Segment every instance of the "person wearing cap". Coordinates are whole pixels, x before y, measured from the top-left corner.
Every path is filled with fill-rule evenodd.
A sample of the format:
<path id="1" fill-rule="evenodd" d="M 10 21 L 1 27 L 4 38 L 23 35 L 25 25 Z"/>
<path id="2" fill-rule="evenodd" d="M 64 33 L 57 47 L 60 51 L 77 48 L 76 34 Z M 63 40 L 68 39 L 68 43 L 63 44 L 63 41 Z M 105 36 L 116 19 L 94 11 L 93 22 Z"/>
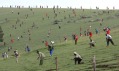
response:
<path id="1" fill-rule="evenodd" d="M 44 64 L 43 63 L 44 57 L 45 57 L 44 53 L 40 52 L 37 50 L 38 58 L 36 58 L 40 60 L 39 66 L 40 65 Z"/>
<path id="2" fill-rule="evenodd" d="M 74 54 L 75 58 L 74 56 L 75 65 L 76 65 L 78 61 L 78 64 L 80 64 L 82 60 L 82 57 L 76 52 L 74 52 Z"/>
<path id="3" fill-rule="evenodd" d="M 53 40 L 52 42 L 51 40 L 51 44 L 53 47 L 55 42 Z"/>
<path id="4" fill-rule="evenodd" d="M 53 55 L 54 47 L 53 45 L 48 45 L 48 50 L 50 54 L 51 57 Z"/>

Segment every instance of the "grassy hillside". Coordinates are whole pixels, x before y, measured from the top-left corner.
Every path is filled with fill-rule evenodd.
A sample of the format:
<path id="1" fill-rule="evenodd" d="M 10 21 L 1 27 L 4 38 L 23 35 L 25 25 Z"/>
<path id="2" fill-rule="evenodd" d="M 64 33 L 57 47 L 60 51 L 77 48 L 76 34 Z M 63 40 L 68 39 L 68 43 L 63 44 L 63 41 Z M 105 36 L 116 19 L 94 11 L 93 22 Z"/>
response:
<path id="1" fill-rule="evenodd" d="M 25 9 L 7 8 L 0 8 L 0 26 L 1 26 L 4 33 L 4 42 L 6 43 L 5 47 L 1 41 L 0 46 L 0 54 L 4 53 L 2 52 L 7 52 L 8 48 L 8 47 L 12 46 L 12 51 L 8 52 L 10 58 L 3 60 L 1 56 L 0 61 L 0 71 L 50 71 L 50 69 L 55 69 L 55 57 L 58 57 L 58 71 L 93 71 L 92 66 L 92 59 L 95 54 L 96 57 L 97 67 L 97 71 L 118 71 L 119 69 L 119 60 L 118 62 L 119 56 L 119 50 L 118 46 L 119 41 L 118 37 L 119 33 L 119 19 L 119 11 L 117 10 L 114 11 L 110 9 L 109 14 L 107 10 L 83 10 L 85 11 L 78 9 L 67 9 L 55 9 L 55 11 L 52 9 L 38 9 L 40 8 L 34 9 L 36 8 L 32 9 L 23 8 Z M 118 45 L 117 46 L 110 45 L 109 47 L 106 47 L 105 33 L 103 30 L 104 27 L 110 27 L 111 29 L 111 35 L 113 38 L 114 43 Z M 85 32 L 89 27 L 91 32 L 93 32 L 93 36 L 92 39 L 97 42 L 96 43 L 96 47 L 92 48 L 89 47 L 89 38 L 88 36 L 84 36 L 84 30 Z M 51 40 L 55 41 L 55 44 L 53 56 L 50 56 L 49 52 L 42 41 L 44 41 L 46 40 L 50 43 Z M 83 60 L 84 64 L 75 65 L 73 60 L 73 53 L 74 51 L 78 52 L 83 58 Z M 39 66 L 39 60 L 37 60 L 37 57 L 36 50 L 38 50 L 42 52 L 46 55 L 43 66 Z M 16 48 L 19 51 L 20 55 L 19 59 L 19 63 L 15 63 L 15 57 L 11 56 L 15 53 L 13 52 Z M 72 34 L 77 34 L 79 37 L 78 43 L 79 44 L 75 45 L 73 40 L 72 39 Z M 27 44 L 29 45 L 31 49 L 30 53 L 25 52 L 25 48 Z M 65 35 L 68 39 L 68 41 L 69 42 L 65 43 L 64 38 Z M 99 34 L 95 34 L 95 29 L 99 29 Z M 81 27 L 82 32 L 83 36 L 80 36 L 80 29 Z M 50 36 L 48 38 L 47 36 L 49 31 L 51 32 Z M 9 42 L 12 39 L 14 39 L 14 43 Z M 58 23 L 54 25 L 54 21 L 58 21 Z M 18 42 L 17 38 L 19 37 L 21 38 Z M 103 18 L 103 22 L 99 21 Z M 29 42 L 29 38 L 30 36 L 31 40 Z M 102 26 L 100 26 L 100 23 L 102 23 Z M 61 29 L 59 29 L 59 26 L 61 26 Z M 20 37 L 23 36 L 23 38 Z M 11 38 L 10 36 L 11 33 Z"/>

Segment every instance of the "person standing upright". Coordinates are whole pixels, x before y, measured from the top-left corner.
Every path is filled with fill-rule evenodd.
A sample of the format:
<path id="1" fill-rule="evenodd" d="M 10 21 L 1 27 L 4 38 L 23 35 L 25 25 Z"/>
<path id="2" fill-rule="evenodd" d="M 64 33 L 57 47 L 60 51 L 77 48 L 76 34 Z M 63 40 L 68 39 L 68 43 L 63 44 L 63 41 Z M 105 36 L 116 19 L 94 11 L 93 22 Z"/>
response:
<path id="1" fill-rule="evenodd" d="M 75 35 L 75 45 L 77 45 L 78 39 L 78 35 Z"/>
<path id="2" fill-rule="evenodd" d="M 19 55 L 18 50 L 16 50 L 15 49 L 14 54 L 16 58 L 16 62 L 18 63 L 18 59 Z"/>

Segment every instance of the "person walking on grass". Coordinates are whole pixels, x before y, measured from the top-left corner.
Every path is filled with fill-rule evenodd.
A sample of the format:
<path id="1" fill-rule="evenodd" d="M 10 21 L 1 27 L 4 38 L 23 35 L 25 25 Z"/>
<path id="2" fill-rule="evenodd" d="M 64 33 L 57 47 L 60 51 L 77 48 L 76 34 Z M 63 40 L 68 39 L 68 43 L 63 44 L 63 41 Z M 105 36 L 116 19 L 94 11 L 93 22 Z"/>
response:
<path id="1" fill-rule="evenodd" d="M 82 57 L 76 52 L 74 52 L 74 61 L 76 66 L 77 63 L 80 64 L 82 60 Z"/>
<path id="2" fill-rule="evenodd" d="M 110 28 L 107 27 L 106 32 L 106 34 L 110 34 Z"/>
<path id="3" fill-rule="evenodd" d="M 115 46 L 115 45 L 112 39 L 112 36 L 108 34 L 106 34 L 106 36 L 107 48 L 109 46 L 109 42 L 111 42 L 111 44 Z"/>
<path id="4" fill-rule="evenodd" d="M 18 63 L 18 59 L 19 55 L 18 50 L 15 50 L 14 53 L 14 55 L 16 59 L 16 63 Z"/>
<path id="5" fill-rule="evenodd" d="M 48 41 L 45 41 L 45 46 L 48 47 Z"/>
<path id="6" fill-rule="evenodd" d="M 39 59 L 40 61 L 39 65 L 43 65 L 43 61 L 45 57 L 44 53 L 40 52 L 37 50 L 38 57 L 37 60 Z"/>
<path id="7" fill-rule="evenodd" d="M 12 43 L 14 43 L 14 39 L 12 37 L 11 42 Z"/>
<path id="8" fill-rule="evenodd" d="M 108 27 L 104 27 L 103 30 L 104 32 L 105 30 L 106 34 L 110 34 L 110 28 Z"/>
<path id="9" fill-rule="evenodd" d="M 48 50 L 50 54 L 51 57 L 52 55 L 54 50 L 54 46 L 52 45 L 53 46 L 49 45 L 48 46 Z"/>
<path id="10" fill-rule="evenodd" d="M 75 40 L 75 34 L 72 34 L 72 39 Z"/>
<path id="11" fill-rule="evenodd" d="M 98 29 L 95 29 L 95 33 L 98 34 Z"/>
<path id="12" fill-rule="evenodd" d="M 65 35 L 64 38 L 65 43 L 67 43 L 67 37 Z"/>
<path id="13" fill-rule="evenodd" d="M 6 52 L 4 52 L 5 58 L 6 60 L 8 57 L 8 53 Z"/>
<path id="14" fill-rule="evenodd" d="M 8 52 L 10 52 L 12 50 L 12 46 L 8 47 Z"/>
<path id="15" fill-rule="evenodd" d="M 3 59 L 7 59 L 8 57 L 8 56 L 7 52 L 3 52 L 5 53 L 2 53 L 2 57 Z"/>
<path id="16" fill-rule="evenodd" d="M 30 47 L 27 45 L 25 49 L 26 52 L 30 52 Z"/>
<path id="17" fill-rule="evenodd" d="M 2 53 L 2 58 L 5 59 L 5 55 L 6 54 Z"/>
<path id="18" fill-rule="evenodd" d="M 84 30 L 84 35 L 87 36 L 86 30 L 85 32 Z"/>
<path id="19" fill-rule="evenodd" d="M 75 35 L 75 45 L 77 45 L 78 39 L 78 35 Z"/>
<path id="20" fill-rule="evenodd" d="M 92 38 L 92 34 L 93 36 L 92 32 L 89 32 L 89 38 L 91 41 Z"/>

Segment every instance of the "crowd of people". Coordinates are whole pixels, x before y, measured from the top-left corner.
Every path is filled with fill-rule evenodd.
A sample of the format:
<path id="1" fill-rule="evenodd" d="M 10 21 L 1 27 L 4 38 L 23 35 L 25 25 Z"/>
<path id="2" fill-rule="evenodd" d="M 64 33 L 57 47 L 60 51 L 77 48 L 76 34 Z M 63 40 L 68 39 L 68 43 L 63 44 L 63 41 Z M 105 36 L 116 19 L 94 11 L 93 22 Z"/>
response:
<path id="1" fill-rule="evenodd" d="M 111 31 L 109 27 L 107 27 L 102 30 L 105 32 L 106 38 L 106 46 L 109 47 L 109 46 L 110 41 L 112 45 L 116 46 L 113 41 L 112 38 L 111 34 L 110 36 L 110 31 Z M 50 56 L 52 56 L 54 51 L 54 43 L 56 42 L 52 41 L 48 42 L 47 40 L 43 42 L 47 48 L 47 49 L 49 52 Z M 93 37 L 93 34 L 90 30 L 86 35 L 87 36 L 89 36 L 90 43 L 89 41 L 90 48 L 95 47 L 96 46 L 96 42 L 94 41 L 92 37 Z M 82 59 L 81 55 L 80 55 L 76 52 L 74 52 L 74 63 L 77 64 L 77 63 L 80 64 L 83 59 Z M 38 54 L 38 58 L 36 58 L 40 60 L 40 61 L 39 65 L 43 65 L 44 57 L 45 59 L 45 54 L 41 52 L 40 52 L 38 49 L 36 53 Z M 9 47 L 8 48 L 8 52 L 3 52 L 2 55 L 3 60 L 4 59 L 8 59 L 8 53 L 12 50 L 12 46 L 11 46 Z M 79 36 L 77 34 L 72 34 L 72 38 L 74 41 L 75 45 L 77 45 Z M 18 58 L 19 60 L 20 55 L 17 49 L 15 50 L 14 51 L 14 56 L 16 59 L 16 63 L 18 63 Z M 25 48 L 26 53 L 27 52 L 30 52 L 31 50 L 28 44 L 27 44 Z M 67 38 L 65 35 L 64 40 L 66 42 L 67 42 Z M 96 34 L 98 34 L 98 30 L 96 28 L 95 30 Z M 14 41 L 12 38 L 11 43 L 14 43 Z M 19 38 L 18 36 L 18 40 L 19 42 Z M 84 35 L 81 36 L 79 37 L 82 37 Z M 85 32 L 84 34 L 85 37 Z M 10 36 L 11 38 L 11 33 Z"/>
<path id="2" fill-rule="evenodd" d="M 77 33 L 73 34 L 72 33 L 72 38 L 74 42 L 75 45 L 77 45 L 79 40 L 79 37 L 86 36 L 90 37 L 89 38 L 89 42 L 86 43 L 89 43 L 89 47 L 92 48 L 92 47 L 96 47 L 96 41 L 94 41 L 93 36 L 93 32 L 89 29 L 91 29 L 91 26 L 88 27 L 90 28 L 87 28 L 84 32 L 84 34 L 82 34 L 82 30 L 80 26 L 80 34 L 75 34 Z M 56 42 L 52 41 L 45 40 L 44 42 L 43 40 L 43 44 L 45 44 L 45 48 L 46 47 L 48 51 L 50 56 L 53 56 L 54 50 L 55 52 L 55 47 L 54 43 Z M 116 46 L 112 39 L 112 37 L 110 33 L 111 33 L 111 29 L 108 27 L 106 27 L 102 30 L 105 32 L 106 38 L 106 46 L 109 47 L 110 41 L 112 45 Z M 74 53 L 72 52 L 74 56 L 73 61 L 74 59 L 74 64 L 77 65 L 77 64 L 81 64 L 81 63 L 83 59 L 81 55 L 79 53 L 75 52 Z M 39 50 L 36 51 L 36 52 L 38 56 L 37 58 L 39 61 L 39 65 L 43 65 L 44 61 L 44 60 L 46 57 L 44 53 Z M 5 52 L 2 53 L 2 57 L 4 60 L 9 58 L 8 53 L 9 51 L 10 53 L 12 49 L 13 50 L 12 46 L 8 47 L 8 52 Z M 19 61 L 20 54 L 16 48 L 14 51 L 14 56 L 16 59 L 16 63 L 20 62 Z M 32 51 L 29 45 L 26 45 L 25 50 L 26 53 L 28 53 Z M 12 45 L 15 41 L 13 37 L 12 39 L 12 34 L 10 34 L 10 38 L 11 39 L 10 41 Z M 62 37 L 66 43 L 66 45 L 68 41 L 68 37 L 66 36 L 65 36 L 63 37 Z M 48 32 L 47 36 L 49 39 L 52 33 L 51 32 L 51 28 Z M 29 28 L 28 30 L 27 34 L 28 32 L 29 42 L 31 39 L 30 35 L 31 35 Z M 96 35 L 99 34 L 100 31 L 96 28 L 94 31 L 95 31 Z M 20 38 L 24 38 L 23 37 L 21 34 L 21 37 L 18 36 L 17 39 L 17 41 L 20 41 Z M 73 13 L 75 17 L 77 15 L 75 11 L 73 9 Z M 35 23 L 33 21 L 32 30 L 35 26 L 36 27 Z M 59 29 L 62 29 L 61 26 L 58 26 Z M 49 17 L 47 13 L 46 12 L 46 17 Z M 16 28 L 14 25 L 11 27 Z M 100 23 L 100 26 L 102 26 L 102 23 Z M 20 14 L 18 11 L 18 15 Z M 20 27 L 22 26 L 20 23 Z M 27 16 L 28 18 L 28 13 Z"/>

